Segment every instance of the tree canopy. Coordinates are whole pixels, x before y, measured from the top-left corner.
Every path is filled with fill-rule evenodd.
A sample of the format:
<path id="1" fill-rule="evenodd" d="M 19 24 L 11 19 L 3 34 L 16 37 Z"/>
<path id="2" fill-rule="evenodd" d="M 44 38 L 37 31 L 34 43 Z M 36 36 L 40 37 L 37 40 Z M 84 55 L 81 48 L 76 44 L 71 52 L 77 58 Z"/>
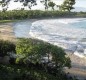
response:
<path id="1" fill-rule="evenodd" d="M 65 11 L 69 11 L 69 12 L 73 9 L 74 9 L 73 5 L 75 4 L 75 0 L 64 0 L 63 4 L 60 6 L 60 10 Z"/>
<path id="2" fill-rule="evenodd" d="M 49 2 L 48 5 L 48 6 L 52 8 L 52 10 L 54 10 L 54 6 L 57 5 L 53 2 Z"/>
<path id="3" fill-rule="evenodd" d="M 60 6 L 59 10 L 64 11 L 70 11 L 75 8 L 72 6 L 75 4 L 75 0 L 64 0 L 63 4 L 62 5 L 58 5 Z M 37 2 L 36 4 L 37 0 L 14 0 L 14 2 L 18 2 L 23 3 L 21 4 L 25 7 L 29 7 L 27 8 L 31 9 L 31 7 L 37 5 Z M 53 11 L 54 9 L 55 3 L 51 0 L 41 0 L 40 2 L 44 4 L 45 8 L 45 10 L 48 10 L 49 7 L 52 7 Z M 1 4 L 4 11 L 7 10 L 7 9 L 9 5 L 10 1 L 13 1 L 11 0 L 2 0 L 1 2 L 0 0 L 0 4 Z"/>
<path id="4" fill-rule="evenodd" d="M 36 2 L 36 0 L 14 0 L 15 3 L 18 2 L 22 3 L 25 8 L 27 6 L 30 10 L 32 6 L 37 5 Z M 0 2 L 1 7 L 2 5 L 3 10 L 7 10 L 8 6 L 10 2 L 11 1 L 13 0 L 3 0 L 1 1 Z M 4 9 L 4 7 L 5 7 L 5 8 Z"/>
<path id="5" fill-rule="evenodd" d="M 64 56 L 66 55 L 66 54 L 62 48 L 56 46 L 49 43 L 34 39 L 19 39 L 19 41 L 16 46 L 16 51 L 17 55 L 20 55 L 20 57 L 18 57 L 16 61 L 17 61 L 17 63 L 21 62 L 22 61 L 26 63 L 26 61 L 28 61 L 34 64 L 36 63 L 40 63 L 44 62 L 47 63 L 45 62 L 49 63 L 52 63 L 56 65 L 54 66 L 57 66 L 61 68 L 66 66 L 69 67 L 70 67 L 70 59 Z M 45 59 L 46 58 L 48 59 Z"/>

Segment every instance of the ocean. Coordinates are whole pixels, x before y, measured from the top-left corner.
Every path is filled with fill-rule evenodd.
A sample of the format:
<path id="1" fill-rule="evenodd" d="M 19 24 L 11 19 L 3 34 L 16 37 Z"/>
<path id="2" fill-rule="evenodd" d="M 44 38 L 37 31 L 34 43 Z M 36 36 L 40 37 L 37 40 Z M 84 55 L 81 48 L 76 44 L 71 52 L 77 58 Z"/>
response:
<path id="1" fill-rule="evenodd" d="M 24 21 L 16 23 L 15 22 L 14 28 L 14 32 L 17 38 L 18 37 L 23 37 L 30 38 L 28 37 L 35 38 L 36 38 L 50 43 L 56 45 L 65 49 L 65 50 L 69 50 L 74 52 L 77 51 L 81 53 L 79 54 L 83 53 L 83 55 L 86 54 L 85 50 L 86 52 L 86 19 L 84 18 L 64 18 L 62 19 L 47 19 L 32 21 L 34 22 L 28 21 Z"/>

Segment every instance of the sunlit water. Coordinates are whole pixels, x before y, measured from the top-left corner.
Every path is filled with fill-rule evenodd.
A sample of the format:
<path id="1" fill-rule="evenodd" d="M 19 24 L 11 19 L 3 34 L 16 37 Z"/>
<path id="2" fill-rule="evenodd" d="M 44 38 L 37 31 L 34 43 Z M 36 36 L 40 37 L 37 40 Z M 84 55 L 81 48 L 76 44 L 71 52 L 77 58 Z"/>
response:
<path id="1" fill-rule="evenodd" d="M 33 21 L 35 22 L 27 21 L 19 22 L 14 25 L 14 30 L 16 37 L 27 37 L 27 38 L 31 37 L 43 40 L 51 43 L 55 45 L 57 45 L 65 49 L 65 50 L 78 51 L 85 53 L 86 53 L 85 50 L 86 52 L 85 48 L 86 50 L 86 21 L 85 17 L 84 19 L 82 18 L 78 19 L 80 18 L 76 18 L 74 19 L 48 19 Z"/>

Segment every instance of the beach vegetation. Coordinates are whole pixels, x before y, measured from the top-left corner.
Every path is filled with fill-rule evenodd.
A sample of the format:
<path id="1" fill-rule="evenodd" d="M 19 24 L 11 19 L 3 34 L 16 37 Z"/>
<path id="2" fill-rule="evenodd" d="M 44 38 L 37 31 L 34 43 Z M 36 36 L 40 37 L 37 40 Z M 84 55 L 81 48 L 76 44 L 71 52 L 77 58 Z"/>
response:
<path id="1" fill-rule="evenodd" d="M 15 44 L 9 41 L 6 41 L 0 40 L 0 57 L 2 57 L 7 55 L 12 52 L 16 53 L 15 52 Z"/>
<path id="2" fill-rule="evenodd" d="M 14 46 L 14 43 L 11 43 L 7 41 L 0 41 L 0 46 L 2 46 L 4 46 L 2 51 L 1 51 L 2 53 L 4 49 L 3 57 L 4 55 L 8 55 L 5 53 L 12 51 L 14 51 L 16 54 L 16 60 L 11 59 L 15 62 L 14 63 L 11 61 L 13 63 L 7 64 L 0 64 L 0 80 L 7 80 L 5 79 L 10 80 L 69 80 L 67 76 L 63 70 L 64 67 L 68 67 L 69 69 L 71 67 L 71 63 L 70 58 L 69 58 L 65 56 L 66 54 L 62 48 L 58 47 L 46 42 L 40 40 L 34 39 L 28 39 L 20 38 L 15 44 Z M 1 58 L 2 56 L 3 55 L 0 55 Z M 2 48 L 0 47 L 0 48 L 1 50 Z"/>
<path id="3" fill-rule="evenodd" d="M 69 67 L 70 67 L 71 64 L 68 63 L 70 63 L 70 59 L 64 56 L 66 55 L 66 54 L 62 48 L 58 47 L 46 42 L 40 41 L 42 40 L 28 39 L 19 39 L 19 41 L 16 46 L 16 52 L 18 55 L 22 55 L 22 57 L 20 57 L 21 61 L 22 59 L 24 63 L 26 59 L 27 62 L 27 60 L 32 63 L 34 64 L 39 63 L 40 64 L 44 57 L 45 59 L 45 57 L 48 58 L 45 62 L 45 64 L 47 60 L 47 66 L 49 62 L 53 63 L 51 62 L 55 63 L 56 68 L 57 67 L 61 67 L 59 68 L 63 67 L 61 68 L 66 67 L 64 66 Z M 17 62 L 19 60 L 19 56 L 18 58 Z M 66 64 L 70 64 L 68 65 L 66 66 Z M 50 58 L 51 56 L 51 60 Z"/>
<path id="4" fill-rule="evenodd" d="M 0 20 L 18 20 L 31 19 L 38 19 L 51 18 L 64 18 L 62 17 L 67 18 L 71 17 L 69 18 L 77 17 L 75 18 L 79 17 L 77 18 L 81 17 L 84 17 L 85 19 L 86 15 L 86 12 L 71 12 L 57 11 L 47 11 L 33 10 L 29 10 L 31 11 L 25 10 L 14 10 L 12 11 L 0 12 Z"/>

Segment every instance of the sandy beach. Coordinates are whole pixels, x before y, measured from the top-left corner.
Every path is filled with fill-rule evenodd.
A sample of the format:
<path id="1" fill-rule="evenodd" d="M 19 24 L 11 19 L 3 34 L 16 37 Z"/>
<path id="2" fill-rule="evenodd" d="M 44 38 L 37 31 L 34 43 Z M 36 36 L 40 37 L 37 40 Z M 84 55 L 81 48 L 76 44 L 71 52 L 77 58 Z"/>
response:
<path id="1" fill-rule="evenodd" d="M 71 60 L 72 68 L 70 69 L 65 69 L 65 72 L 68 73 L 69 71 L 70 74 L 68 75 L 77 76 L 77 78 L 81 80 L 85 80 L 86 78 L 86 59 L 82 58 L 79 57 L 70 52 L 67 52 L 67 54 L 70 58 Z M 13 41 L 16 39 L 15 35 L 13 31 L 12 23 L 3 23 L 5 24 L 0 24 L 0 39 L 6 40 Z"/>
<path id="2" fill-rule="evenodd" d="M 2 23 L 4 24 L 0 24 L 0 39 L 12 41 L 15 40 L 15 36 L 13 32 L 13 30 L 12 23 Z"/>
<path id="3" fill-rule="evenodd" d="M 86 59 L 85 58 L 81 58 L 77 56 L 72 53 L 70 53 L 70 52 L 66 54 L 70 57 L 71 61 L 72 68 L 68 69 L 66 68 L 65 72 L 68 73 L 69 71 L 69 77 L 71 74 L 74 78 L 75 75 L 79 80 L 85 80 L 86 78 Z"/>

